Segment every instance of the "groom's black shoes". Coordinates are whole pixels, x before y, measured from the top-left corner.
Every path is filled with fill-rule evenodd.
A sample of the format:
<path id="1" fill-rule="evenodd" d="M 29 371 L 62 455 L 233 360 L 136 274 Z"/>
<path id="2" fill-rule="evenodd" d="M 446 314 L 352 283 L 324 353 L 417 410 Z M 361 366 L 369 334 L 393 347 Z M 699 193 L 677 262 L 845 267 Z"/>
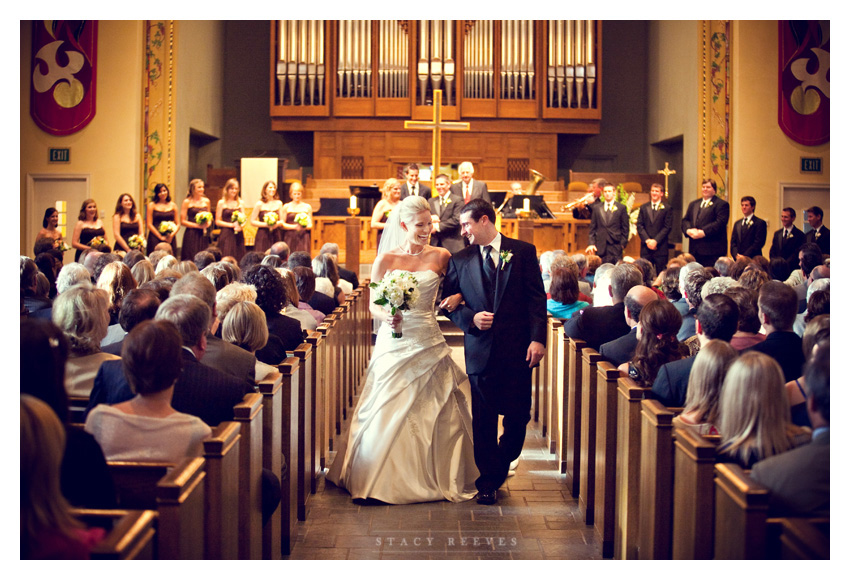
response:
<path id="1" fill-rule="evenodd" d="M 497 503 L 497 494 L 496 490 L 482 490 L 478 492 L 477 499 L 477 504 L 488 505 L 493 505 Z"/>

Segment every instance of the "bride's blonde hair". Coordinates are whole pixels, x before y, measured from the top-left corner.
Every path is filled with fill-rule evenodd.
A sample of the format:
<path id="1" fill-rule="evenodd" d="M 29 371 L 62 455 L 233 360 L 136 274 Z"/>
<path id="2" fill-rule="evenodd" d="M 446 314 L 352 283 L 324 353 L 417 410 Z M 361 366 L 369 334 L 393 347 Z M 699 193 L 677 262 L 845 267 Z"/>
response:
<path id="1" fill-rule="evenodd" d="M 409 196 L 404 199 L 396 209 L 399 213 L 399 221 L 408 224 L 414 219 L 417 214 L 423 211 L 430 211 L 430 207 L 426 199 L 417 195 L 418 196 Z"/>

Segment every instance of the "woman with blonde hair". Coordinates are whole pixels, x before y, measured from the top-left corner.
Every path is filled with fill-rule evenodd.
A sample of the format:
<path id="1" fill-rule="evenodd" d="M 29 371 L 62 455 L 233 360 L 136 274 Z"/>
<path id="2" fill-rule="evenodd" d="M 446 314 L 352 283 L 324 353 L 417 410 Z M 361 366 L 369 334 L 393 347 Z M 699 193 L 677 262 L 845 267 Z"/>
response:
<path id="1" fill-rule="evenodd" d="M 721 443 L 717 450 L 719 461 L 739 463 L 745 469 L 751 469 L 754 463 L 798 446 L 810 440 L 810 432 L 792 424 L 782 369 L 774 359 L 760 352 L 751 351 L 745 353 L 730 366 L 722 386 L 717 426 L 721 435 Z"/>
<path id="2" fill-rule="evenodd" d="M 138 286 L 138 284 L 132 274 L 131 270 L 122 262 L 113 262 L 106 265 L 96 283 L 96 287 L 105 290 L 108 294 L 108 305 L 110 320 L 110 325 L 117 324 L 122 301 L 128 292 Z"/>
<path id="3" fill-rule="evenodd" d="M 729 367 L 738 355 L 738 351 L 727 342 L 717 339 L 712 339 L 701 348 L 696 356 L 689 378 L 684 410 L 672 420 L 675 427 L 694 429 L 699 435 L 715 435 L 719 433 L 716 427 L 720 394 L 723 382 Z"/>
<path id="4" fill-rule="evenodd" d="M 96 374 L 102 362 L 121 358 L 114 355 L 101 352 L 100 345 L 107 333 L 109 321 L 109 296 L 105 290 L 83 285 L 76 285 L 58 295 L 53 305 L 52 319 L 69 341 L 70 353 L 66 368 L 66 389 L 70 396 L 86 397 L 90 395 Z"/>
<path id="5" fill-rule="evenodd" d="M 269 333 L 265 314 L 262 309 L 253 302 L 243 301 L 234 304 L 224 317 L 222 325 L 222 336 L 223 340 L 239 347 L 254 355 L 259 350 L 266 346 L 269 338 Z M 271 373 L 277 371 L 276 367 L 257 360 L 255 355 L 255 381 L 260 381 Z"/>
<path id="6" fill-rule="evenodd" d="M 245 222 L 245 212 L 240 193 L 239 181 L 232 178 L 227 181 L 223 187 L 221 199 L 217 203 L 215 222 L 221 230 L 218 241 L 218 246 L 224 256 L 231 256 L 238 262 L 245 254 L 243 226 Z"/>
<path id="7" fill-rule="evenodd" d="M 257 230 L 254 243 L 254 251 L 265 253 L 275 242 L 283 241 L 283 223 L 284 219 L 281 214 L 282 202 L 278 196 L 275 181 L 268 181 L 262 185 L 261 197 L 254 206 L 250 219 L 251 223 Z"/>
<path id="8" fill-rule="evenodd" d="M 382 199 L 378 201 L 373 211 L 370 224 L 372 229 L 378 230 L 377 237 L 376 247 L 380 247 L 380 243 L 384 228 L 390 213 L 397 206 L 400 201 L 401 193 L 401 183 L 396 178 L 390 178 L 386 180 L 381 189 L 382 193 Z M 390 250 L 395 248 L 387 248 Z"/>
<path id="9" fill-rule="evenodd" d="M 199 213 L 210 213 L 210 198 L 204 195 L 204 179 L 193 179 L 189 184 L 189 193 L 180 208 L 180 222 L 187 229 L 183 234 L 183 243 L 180 248 L 180 257 L 184 260 L 192 260 L 198 252 L 209 246 L 209 239 L 207 233 L 212 223 L 212 219 L 198 223 L 196 219 Z"/>
<path id="10" fill-rule="evenodd" d="M 88 529 L 71 515 L 71 507 L 61 492 L 60 483 L 60 469 L 65 450 L 66 434 L 62 423 L 48 404 L 30 395 L 22 394 L 20 400 L 20 559 L 88 559 L 91 548 L 105 536 L 105 531 L 100 528 Z"/>
<path id="11" fill-rule="evenodd" d="M 139 286 L 154 279 L 155 273 L 152 263 L 149 260 L 145 259 L 138 262 L 131 267 L 131 273 L 137 284 Z"/>
<path id="12" fill-rule="evenodd" d="M 309 253 L 311 249 L 311 230 L 313 226 L 312 217 L 312 207 L 307 203 L 303 201 L 304 187 L 299 181 L 291 183 L 289 193 L 291 201 L 281 207 L 280 212 L 284 218 L 282 226 L 284 229 L 283 240 L 289 247 L 291 252 L 304 251 Z"/>
<path id="13" fill-rule="evenodd" d="M 257 298 L 257 291 L 252 285 L 240 282 L 232 282 L 216 292 L 216 312 L 217 316 L 222 323 L 229 310 L 238 303 L 245 302 L 250 302 L 255 303 Z"/>

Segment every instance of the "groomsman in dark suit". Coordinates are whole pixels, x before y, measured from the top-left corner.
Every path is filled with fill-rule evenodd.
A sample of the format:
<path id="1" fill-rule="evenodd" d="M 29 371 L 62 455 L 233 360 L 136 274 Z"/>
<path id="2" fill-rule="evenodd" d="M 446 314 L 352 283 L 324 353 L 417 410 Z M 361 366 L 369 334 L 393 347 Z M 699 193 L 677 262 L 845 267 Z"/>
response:
<path id="1" fill-rule="evenodd" d="M 431 236 L 431 245 L 438 247 L 444 247 L 454 254 L 463 249 L 465 245 L 460 226 L 460 216 L 461 210 L 464 205 L 462 199 L 450 191 L 450 178 L 444 174 L 440 174 L 435 181 L 435 186 L 439 195 L 428 200 L 431 209 L 433 229 Z"/>
<path id="2" fill-rule="evenodd" d="M 807 214 L 807 220 L 812 229 L 806 233 L 806 241 L 816 243 L 820 248 L 823 254 L 829 255 L 830 245 L 830 231 L 827 227 L 823 225 L 823 210 L 817 206 L 813 206 L 806 210 Z"/>
<path id="3" fill-rule="evenodd" d="M 473 180 L 474 168 L 471 162 L 466 161 L 461 163 L 458 170 L 462 180 L 451 185 L 451 192 L 461 197 L 466 204 L 473 199 L 481 198 L 490 204 L 491 200 L 487 186 L 484 182 Z"/>
<path id="4" fill-rule="evenodd" d="M 406 167 L 404 172 L 406 180 L 401 184 L 401 194 L 400 199 L 404 199 L 409 195 L 418 195 L 427 199 L 431 197 L 431 191 L 430 187 L 419 182 L 419 168 L 417 164 L 413 163 Z"/>
<path id="5" fill-rule="evenodd" d="M 729 218 L 729 203 L 716 196 L 716 184 L 714 180 L 704 179 L 702 183 L 702 199 L 691 202 L 682 219 L 682 231 L 690 239 L 689 250 L 697 262 L 704 266 L 712 266 L 719 257 L 727 255 L 728 247 L 726 230 Z"/>
<path id="6" fill-rule="evenodd" d="M 730 252 L 732 259 L 736 259 L 738 254 L 752 258 L 756 256 L 761 256 L 766 240 L 767 225 L 765 221 L 755 216 L 754 211 L 757 203 L 752 196 L 743 196 L 741 200 L 741 208 L 744 217 L 740 220 L 736 221 L 733 227 L 730 245 Z"/>
<path id="7" fill-rule="evenodd" d="M 629 228 L 629 218 L 626 206 L 615 201 L 615 187 L 611 184 L 606 184 L 603 188 L 603 203 L 591 205 L 592 211 L 589 233 L 589 245 L 585 252 L 589 254 L 596 254 L 601 258 L 603 263 L 611 263 L 615 264 L 623 257 L 623 250 L 628 242 Z"/>
<path id="8" fill-rule="evenodd" d="M 636 227 L 641 241 L 640 256 L 655 264 L 656 272 L 661 272 L 665 269 L 669 257 L 668 240 L 672 225 L 673 214 L 671 208 L 663 203 L 664 192 L 660 184 L 656 183 L 651 186 L 650 195 L 650 203 L 642 205 L 639 209 Z"/>
<path id="9" fill-rule="evenodd" d="M 800 247 L 805 243 L 805 236 L 802 231 L 793 225 L 796 218 L 796 211 L 791 207 L 782 208 L 781 215 L 781 220 L 783 227 L 778 230 L 774 233 L 772 244 L 769 253 L 771 259 L 780 257 L 786 261 L 793 271 L 798 267 L 798 256 Z"/>

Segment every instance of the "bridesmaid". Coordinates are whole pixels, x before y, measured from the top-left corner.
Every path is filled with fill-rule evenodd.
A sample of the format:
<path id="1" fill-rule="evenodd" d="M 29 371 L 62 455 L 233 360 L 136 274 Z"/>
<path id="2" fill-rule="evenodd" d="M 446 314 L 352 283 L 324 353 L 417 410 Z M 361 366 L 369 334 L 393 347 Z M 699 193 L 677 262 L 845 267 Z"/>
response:
<path id="1" fill-rule="evenodd" d="M 87 199 L 82 204 L 77 223 L 74 230 L 72 238 L 72 247 L 76 249 L 75 258 L 78 262 L 81 252 L 92 247 L 89 244 L 97 237 L 101 237 L 108 243 L 103 223 L 98 216 L 98 212 L 96 202 L 92 199 Z"/>
<path id="2" fill-rule="evenodd" d="M 136 205 L 134 200 L 130 194 L 125 193 L 119 196 L 117 201 L 113 218 L 113 231 L 116 241 L 115 248 L 128 252 L 132 249 L 129 245 L 128 241 L 132 235 L 142 236 L 142 222 L 141 217 L 137 211 Z"/>
<path id="3" fill-rule="evenodd" d="M 312 206 L 302 201 L 304 191 L 302 183 L 295 181 L 290 187 L 290 202 L 282 206 L 281 211 L 285 217 L 283 227 L 285 229 L 283 241 L 289 246 L 291 252 L 302 251 L 311 253 L 311 244 L 310 231 L 312 227 Z M 300 214 L 306 214 L 306 225 L 296 223 L 296 217 Z"/>
<path id="4" fill-rule="evenodd" d="M 59 242 L 63 241 L 63 236 L 58 228 L 59 220 L 59 211 L 54 207 L 48 207 L 45 211 L 42 223 L 43 227 L 37 235 L 35 242 L 34 247 L 38 246 L 40 241 L 47 239 L 51 241 L 56 248 Z"/>
<path id="5" fill-rule="evenodd" d="M 255 205 L 251 217 L 251 224 L 257 228 L 254 246 L 254 251 L 265 253 L 275 243 L 283 240 L 283 219 L 281 215 L 281 209 L 283 205 L 277 194 L 276 187 L 274 181 L 268 181 L 263 186 L 261 193 L 261 198 Z M 270 227 L 265 221 L 265 216 L 273 213 L 278 215 L 278 221 Z"/>
<path id="6" fill-rule="evenodd" d="M 180 227 L 177 217 L 177 206 L 171 199 L 169 189 L 164 183 L 160 183 L 155 186 L 152 201 L 148 204 L 146 224 L 148 232 L 147 247 L 148 256 L 154 251 L 157 244 L 163 242 L 169 243 L 172 248 L 172 255 L 177 256 L 175 236 Z M 178 228 L 172 233 L 167 235 L 159 231 L 160 224 L 165 221 L 173 221 Z"/>
<path id="7" fill-rule="evenodd" d="M 181 249 L 181 259 L 192 261 L 195 255 L 209 246 L 208 229 L 212 223 L 212 219 L 203 225 L 195 221 L 197 213 L 210 212 L 210 199 L 204 195 L 205 187 L 204 181 L 200 179 L 192 179 L 189 185 L 189 192 L 181 207 L 181 223 L 186 229 L 183 237 Z"/>
<path id="8" fill-rule="evenodd" d="M 392 178 L 388 178 L 385 182 L 382 188 L 382 199 L 378 201 L 374 209 L 371 220 L 371 228 L 378 230 L 376 245 L 376 250 L 380 245 L 381 236 L 390 212 L 397 206 L 400 200 L 401 192 L 401 185 L 398 179 Z"/>
<path id="9" fill-rule="evenodd" d="M 218 246 L 223 256 L 232 256 L 238 263 L 245 254 L 244 235 L 242 229 L 242 225 L 232 219 L 234 212 L 239 211 L 244 215 L 244 208 L 240 194 L 239 182 L 233 178 L 225 183 L 222 197 L 218 202 L 216 210 L 216 223 L 221 229 Z"/>

